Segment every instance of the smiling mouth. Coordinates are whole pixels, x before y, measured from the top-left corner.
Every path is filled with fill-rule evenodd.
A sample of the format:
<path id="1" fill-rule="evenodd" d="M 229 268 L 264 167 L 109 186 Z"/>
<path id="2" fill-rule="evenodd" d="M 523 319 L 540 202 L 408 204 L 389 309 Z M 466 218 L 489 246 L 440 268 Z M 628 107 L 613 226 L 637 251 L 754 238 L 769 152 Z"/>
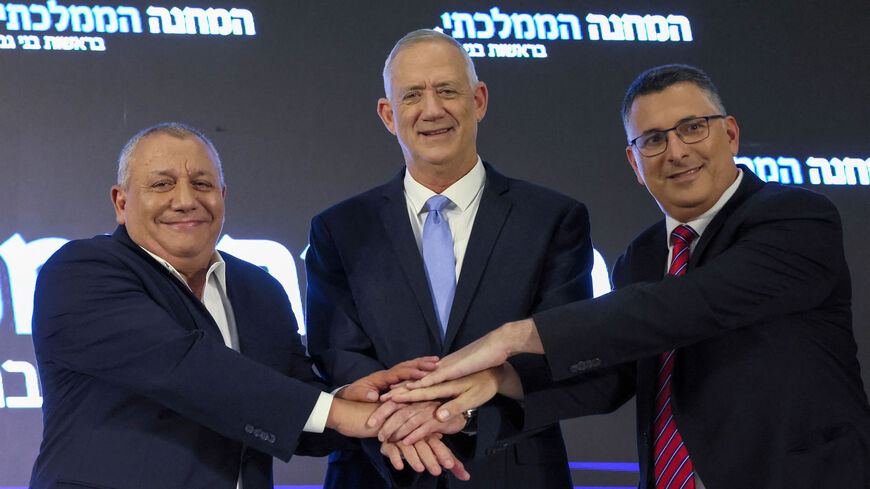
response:
<path id="1" fill-rule="evenodd" d="M 667 178 L 672 179 L 678 179 L 696 174 L 698 172 L 703 168 L 703 165 L 697 167 L 681 172 L 671 175 Z"/>
<path id="2" fill-rule="evenodd" d="M 424 136 L 435 136 L 443 134 L 445 134 L 453 129 L 449 126 L 448 128 L 438 129 L 439 130 L 425 131 L 421 131 L 420 134 Z"/>
<path id="3" fill-rule="evenodd" d="M 183 230 L 190 229 L 198 226 L 205 223 L 204 221 L 194 220 L 189 221 L 167 222 L 162 223 L 176 229 Z"/>

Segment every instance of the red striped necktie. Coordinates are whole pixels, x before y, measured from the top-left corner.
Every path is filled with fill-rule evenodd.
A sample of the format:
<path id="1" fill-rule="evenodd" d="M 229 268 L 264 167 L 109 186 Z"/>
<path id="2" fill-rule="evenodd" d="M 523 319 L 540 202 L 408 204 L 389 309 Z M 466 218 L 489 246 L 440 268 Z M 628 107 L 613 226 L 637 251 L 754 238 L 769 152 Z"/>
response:
<path id="1" fill-rule="evenodd" d="M 661 354 L 657 383 L 658 389 L 655 402 L 656 412 L 654 423 L 656 437 L 654 445 L 656 489 L 695 489 L 693 465 L 686 448 L 674 422 L 671 407 L 671 380 L 674 364 L 674 349 Z M 672 231 L 673 251 L 669 274 L 678 276 L 685 273 L 688 264 L 690 244 L 698 235 L 690 226 L 680 225 Z"/>

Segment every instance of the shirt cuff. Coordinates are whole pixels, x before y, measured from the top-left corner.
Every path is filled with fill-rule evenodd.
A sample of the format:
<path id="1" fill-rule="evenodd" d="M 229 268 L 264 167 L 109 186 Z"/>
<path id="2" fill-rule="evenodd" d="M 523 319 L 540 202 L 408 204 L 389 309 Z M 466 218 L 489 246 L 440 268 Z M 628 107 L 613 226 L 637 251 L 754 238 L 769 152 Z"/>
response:
<path id="1" fill-rule="evenodd" d="M 303 428 L 303 432 L 319 433 L 323 433 L 325 429 L 328 416 L 334 396 L 331 393 L 321 392 L 315 405 L 306 423 Z"/>

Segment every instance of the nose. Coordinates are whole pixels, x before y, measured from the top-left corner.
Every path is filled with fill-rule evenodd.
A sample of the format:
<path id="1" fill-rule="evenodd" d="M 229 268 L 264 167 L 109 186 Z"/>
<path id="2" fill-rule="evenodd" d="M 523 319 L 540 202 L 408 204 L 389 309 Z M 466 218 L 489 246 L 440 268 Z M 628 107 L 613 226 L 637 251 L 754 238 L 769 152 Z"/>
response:
<path id="1" fill-rule="evenodd" d="M 425 120 L 436 120 L 444 115 L 444 107 L 441 99 L 434 90 L 428 90 L 423 93 L 422 108 L 422 118 Z"/>
<path id="2" fill-rule="evenodd" d="M 677 135 L 675 129 L 665 134 L 668 139 L 668 145 L 665 154 L 669 161 L 679 161 L 688 156 L 688 145 L 681 140 Z"/>
<path id="3" fill-rule="evenodd" d="M 195 209 L 197 206 L 197 201 L 195 191 L 188 182 L 181 182 L 174 188 L 174 194 L 172 200 L 172 209 L 181 212 L 188 212 Z"/>

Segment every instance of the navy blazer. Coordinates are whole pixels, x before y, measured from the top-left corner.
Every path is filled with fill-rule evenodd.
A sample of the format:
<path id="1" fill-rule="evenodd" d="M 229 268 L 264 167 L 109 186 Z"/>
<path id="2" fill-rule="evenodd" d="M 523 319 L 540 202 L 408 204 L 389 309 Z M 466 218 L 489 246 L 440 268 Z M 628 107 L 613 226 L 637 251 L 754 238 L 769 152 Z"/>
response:
<path id="1" fill-rule="evenodd" d="M 200 300 L 183 284 L 130 239 L 123 225 L 112 235 L 68 242 L 44 264 L 37 280 L 33 326 L 33 338 L 44 394 L 44 434 L 31 479 L 31 488 L 167 489 L 172 488 L 234 489 L 241 470 L 245 489 L 272 489 L 272 456 L 288 460 L 299 446 L 302 429 L 321 391 L 300 342 L 288 298 L 280 284 L 258 267 L 225 254 L 227 287 L 239 335 L 240 353 L 225 346 L 217 326 Z M 326 437 L 306 436 L 306 444 L 313 453 L 327 453 Z"/>
<path id="2" fill-rule="evenodd" d="M 705 230 L 690 258 L 687 273 L 679 277 L 665 276 L 667 241 L 664 220 L 657 223 L 636 237 L 614 268 L 613 281 L 618 290 L 595 301 L 573 304 L 534 316 L 551 366 L 557 379 L 626 362 L 636 362 L 638 442 L 641 488 L 653 488 L 654 404 L 658 353 L 676 348 L 671 400 L 675 419 L 696 470 L 708 488 L 767 489 L 870 488 L 870 411 L 860 375 L 851 323 L 851 284 L 843 250 L 839 213 L 827 198 L 804 189 L 762 182 L 745 168 L 742 184 Z"/>
<path id="3" fill-rule="evenodd" d="M 486 163 L 486 182 L 468 244 L 443 343 L 421 257 L 410 225 L 403 185 L 404 169 L 387 183 L 342 202 L 313 218 L 306 262 L 308 286 L 307 301 L 308 348 L 319 369 L 333 384 L 340 385 L 409 359 L 429 355 L 445 355 L 472 342 L 503 323 L 527 317 L 532 313 L 591 296 L 592 249 L 586 208 L 576 200 L 530 183 L 504 177 Z M 460 458 L 478 456 L 466 461 L 472 480 L 464 485 L 450 475 L 449 487 L 556 488 L 572 487 L 559 425 L 551 424 L 511 445 L 493 440 L 517 404 L 500 398 L 480 411 L 477 438 L 458 434 L 449 438 Z M 537 382 L 550 376 L 542 356 L 528 356 L 511 359 L 524 381 Z M 372 462 L 335 456 L 330 470 L 361 471 L 360 464 L 374 463 L 385 473 L 386 465 L 376 445 L 368 447 Z M 357 483 L 363 487 L 382 487 L 386 484 L 363 476 L 347 477 L 331 472 L 327 478 L 327 488 Z M 435 487 L 435 478 L 425 474 L 413 481 L 414 487 Z M 390 471 L 395 485 L 403 484 L 395 471 Z"/>

